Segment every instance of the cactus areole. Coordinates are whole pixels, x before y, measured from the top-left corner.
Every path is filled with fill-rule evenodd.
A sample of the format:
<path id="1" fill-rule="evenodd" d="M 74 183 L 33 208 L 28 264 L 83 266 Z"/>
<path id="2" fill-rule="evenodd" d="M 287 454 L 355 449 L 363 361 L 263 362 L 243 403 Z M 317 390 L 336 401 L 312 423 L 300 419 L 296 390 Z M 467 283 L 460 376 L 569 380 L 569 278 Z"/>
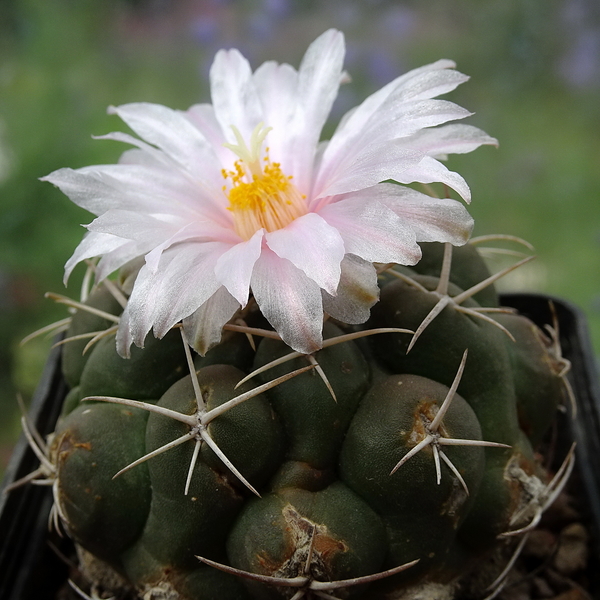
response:
<path id="1" fill-rule="evenodd" d="M 540 331 L 529 319 L 499 306 L 493 282 L 528 258 L 492 276 L 478 250 L 507 238 L 471 238 L 472 220 L 460 200 L 436 197 L 431 183 L 471 201 L 467 183 L 438 160 L 450 153 L 463 153 L 496 141 L 474 126 L 448 123 L 470 115 L 465 109 L 439 98 L 467 79 L 446 59 L 401 75 L 344 116 L 329 142 L 319 138 L 344 74 L 344 36 L 330 29 L 310 45 L 299 69 L 269 61 L 253 72 L 238 50 L 219 51 L 210 72 L 212 102 L 181 111 L 142 103 L 111 108 L 139 137 L 117 132 L 104 137 L 132 144 L 118 164 L 56 171 L 45 178 L 97 217 L 66 267 L 66 277 L 78 262 L 87 261 L 88 275 L 80 301 L 52 295 L 72 308 L 63 344 L 63 372 L 70 389 L 54 434 L 47 440 L 29 435 L 43 463 L 28 479 L 53 486 L 52 524 L 75 540 L 82 576 L 75 587 L 83 597 L 172 600 L 492 598 L 501 588 L 513 558 L 574 467 L 572 451 L 555 475 L 542 468 L 537 451 L 558 406 L 572 400 L 555 328 Z"/>

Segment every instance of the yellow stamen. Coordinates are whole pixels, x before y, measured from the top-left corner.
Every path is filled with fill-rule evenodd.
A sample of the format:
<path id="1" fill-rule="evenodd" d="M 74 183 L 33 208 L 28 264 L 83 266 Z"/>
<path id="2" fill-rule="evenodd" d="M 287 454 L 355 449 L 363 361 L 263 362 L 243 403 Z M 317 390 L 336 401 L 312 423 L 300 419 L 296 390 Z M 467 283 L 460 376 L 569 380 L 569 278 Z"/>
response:
<path id="1" fill-rule="evenodd" d="M 262 228 L 269 232 L 283 228 L 297 218 L 307 213 L 305 198 L 291 182 L 292 177 L 284 174 L 279 163 L 270 162 L 267 147 L 263 165 L 260 159 L 262 145 L 271 128 L 265 128 L 261 122 L 254 130 L 251 136 L 249 149 L 236 127 L 232 126 L 238 144 L 224 144 L 241 158 L 235 162 L 233 171 L 222 170 L 223 177 L 231 181 L 232 186 L 227 193 L 227 185 L 223 188 L 229 200 L 228 210 L 233 213 L 235 231 L 245 240 L 250 239 L 256 231 Z"/>

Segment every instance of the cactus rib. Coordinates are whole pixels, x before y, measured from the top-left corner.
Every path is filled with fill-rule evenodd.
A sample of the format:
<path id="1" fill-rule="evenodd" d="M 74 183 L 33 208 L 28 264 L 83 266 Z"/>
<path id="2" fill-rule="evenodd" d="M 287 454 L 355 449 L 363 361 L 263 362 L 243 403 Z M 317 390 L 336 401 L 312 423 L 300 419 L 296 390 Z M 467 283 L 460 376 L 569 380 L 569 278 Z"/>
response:
<path id="1" fill-rule="evenodd" d="M 392 475 L 411 458 L 427 446 L 431 445 L 435 464 L 437 485 L 441 484 L 441 472 L 440 457 L 455 475 L 461 484 L 467 495 L 469 495 L 469 490 L 463 478 L 447 456 L 438 446 L 445 445 L 455 445 L 489 447 L 498 447 L 509 448 L 507 444 L 477 440 L 455 439 L 445 437 L 438 431 L 443 419 L 455 395 L 463 374 L 469 350 L 465 349 L 458 370 L 444 400 L 437 413 L 431 422 L 425 424 L 426 436 L 406 454 L 402 458 L 394 467 L 389 474 Z"/>
<path id="2" fill-rule="evenodd" d="M 146 402 L 136 400 L 106 396 L 88 396 L 82 400 L 87 401 L 99 401 L 124 405 L 136 408 L 140 408 L 182 422 L 190 427 L 190 431 L 176 439 L 146 454 L 120 470 L 114 475 L 113 479 L 146 461 L 186 442 L 192 440 L 196 442 L 187 476 L 184 495 L 188 493 L 191 476 L 197 459 L 200 446 L 202 442 L 206 443 L 228 468 L 251 492 L 260 497 L 259 492 L 254 488 L 225 455 L 211 437 L 207 428 L 212 420 L 234 407 L 294 377 L 313 369 L 315 365 L 310 365 L 279 377 L 238 396 L 211 410 L 207 410 L 205 405 L 189 348 L 183 329 L 180 329 L 197 404 L 197 411 L 192 415 L 182 413 Z"/>

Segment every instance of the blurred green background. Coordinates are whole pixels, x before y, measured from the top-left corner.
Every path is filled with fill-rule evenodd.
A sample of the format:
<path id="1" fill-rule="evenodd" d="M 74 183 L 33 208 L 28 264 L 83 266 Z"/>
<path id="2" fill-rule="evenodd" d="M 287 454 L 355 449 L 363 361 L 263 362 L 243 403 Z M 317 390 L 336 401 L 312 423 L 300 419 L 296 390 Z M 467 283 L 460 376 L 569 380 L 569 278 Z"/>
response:
<path id="1" fill-rule="evenodd" d="M 542 291 L 568 298 L 581 306 L 588 315 L 597 353 L 600 349 L 600 8 L 598 0 L 433 0 L 395 1 L 373 0 L 161 0 L 1 0 L 0 5 L 0 473 L 20 430 L 15 393 L 19 390 L 26 399 L 33 393 L 50 345 L 49 339 L 38 339 L 20 347 L 20 338 L 66 313 L 43 296 L 45 291 L 63 292 L 62 268 L 84 233 L 80 225 L 91 219 L 50 185 L 37 180 L 57 168 L 115 162 L 125 147 L 113 142 L 92 140 L 92 136 L 126 128 L 116 118 L 106 116 L 106 106 L 134 101 L 158 102 L 181 110 L 199 101 L 209 101 L 206 75 L 215 52 L 222 47 L 239 47 L 255 68 L 267 58 L 297 65 L 308 44 L 330 26 L 346 32 L 348 69 L 354 82 L 342 88 L 331 123 L 364 97 L 404 71 L 444 57 L 453 59 L 473 79 L 448 97 L 477 114 L 468 121 L 500 139 L 499 150 L 489 147 L 450 160 L 449 166 L 464 175 L 473 190 L 472 213 L 476 221 L 476 234 L 503 233 L 524 237 L 534 245 L 538 259 L 506 281 L 508 287 Z M 82 273 L 75 272 L 68 291 L 76 297 Z"/>

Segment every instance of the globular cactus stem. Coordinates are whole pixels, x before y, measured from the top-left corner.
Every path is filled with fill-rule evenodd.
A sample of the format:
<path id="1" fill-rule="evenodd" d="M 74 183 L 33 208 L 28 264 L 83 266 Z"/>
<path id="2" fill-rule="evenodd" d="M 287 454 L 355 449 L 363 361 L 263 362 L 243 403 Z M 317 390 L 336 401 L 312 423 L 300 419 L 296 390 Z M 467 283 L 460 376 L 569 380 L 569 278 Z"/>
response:
<path id="1" fill-rule="evenodd" d="M 474 244 L 453 250 L 441 244 L 423 244 L 424 259 L 415 268 L 384 266 L 380 269 L 381 298 L 365 326 L 348 326 L 331 319 L 325 323 L 323 349 L 309 356 L 290 350 L 266 324 L 255 307 L 242 320 L 227 326 L 222 342 L 204 356 L 195 354 L 178 326 L 161 340 L 149 338 L 144 349 L 133 348 L 130 360 L 117 355 L 112 334 L 123 305 L 116 283 L 96 288 L 73 314 L 63 347 L 63 371 L 71 389 L 55 432 L 47 444 L 24 427 L 43 464 L 27 478 L 54 487 L 53 523 L 74 539 L 95 591 L 160 600 L 316 598 L 410 598 L 426 590 L 437 597 L 490 598 L 497 594 L 532 529 L 566 484 L 574 463 L 573 448 L 552 479 L 542 468 L 534 452 L 545 436 L 558 406 L 572 397 L 554 326 L 545 333 L 525 317 L 499 305 L 493 282 Z M 512 547 L 505 569 L 493 570 L 491 557 L 503 554 Z"/>

